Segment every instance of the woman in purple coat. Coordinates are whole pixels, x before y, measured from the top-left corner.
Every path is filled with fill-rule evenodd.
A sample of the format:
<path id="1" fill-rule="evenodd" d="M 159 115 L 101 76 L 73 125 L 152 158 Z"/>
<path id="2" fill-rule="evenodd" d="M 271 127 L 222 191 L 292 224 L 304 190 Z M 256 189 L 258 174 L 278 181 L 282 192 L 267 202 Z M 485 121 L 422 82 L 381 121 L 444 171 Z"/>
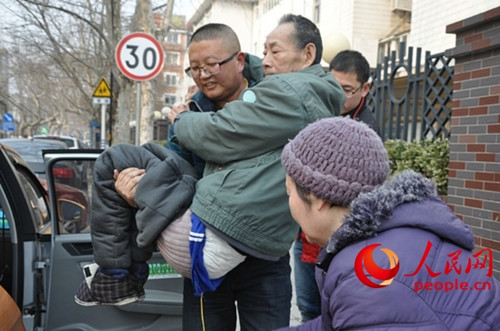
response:
<path id="1" fill-rule="evenodd" d="M 310 241 L 322 246 L 316 269 L 316 278 L 321 295 L 322 307 L 321 317 L 290 329 L 309 330 L 500 330 L 500 284 L 492 275 L 492 251 L 488 249 L 474 249 L 474 237 L 469 227 L 461 221 L 437 195 L 435 187 L 428 179 L 412 171 L 406 171 L 388 180 L 389 162 L 383 142 L 366 124 L 346 118 L 335 117 L 318 121 L 308 126 L 287 144 L 282 154 L 282 161 L 287 173 L 286 183 L 291 213 Z"/>

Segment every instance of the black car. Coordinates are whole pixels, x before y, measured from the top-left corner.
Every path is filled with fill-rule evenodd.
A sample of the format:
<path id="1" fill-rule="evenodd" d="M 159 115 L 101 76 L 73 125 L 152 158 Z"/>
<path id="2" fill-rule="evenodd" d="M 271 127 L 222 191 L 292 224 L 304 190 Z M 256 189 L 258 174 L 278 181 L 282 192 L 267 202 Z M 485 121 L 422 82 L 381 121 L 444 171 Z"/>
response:
<path id="1" fill-rule="evenodd" d="M 0 285 L 7 290 L 19 307 L 27 330 L 182 330 L 182 304 L 183 278 L 167 265 L 159 253 L 155 252 L 150 262 L 150 276 L 145 286 L 146 296 L 143 301 L 117 307 L 113 306 L 82 307 L 74 302 L 74 295 L 84 278 L 83 267 L 94 260 L 90 232 L 89 212 L 91 208 L 92 184 L 84 192 L 77 188 L 69 189 L 67 185 L 55 183 L 53 175 L 60 162 L 76 161 L 87 163 L 90 170 L 101 150 L 88 150 L 84 153 L 71 153 L 67 150 L 45 152 L 47 182 L 45 187 L 23 159 L 11 149 L 0 145 Z"/>

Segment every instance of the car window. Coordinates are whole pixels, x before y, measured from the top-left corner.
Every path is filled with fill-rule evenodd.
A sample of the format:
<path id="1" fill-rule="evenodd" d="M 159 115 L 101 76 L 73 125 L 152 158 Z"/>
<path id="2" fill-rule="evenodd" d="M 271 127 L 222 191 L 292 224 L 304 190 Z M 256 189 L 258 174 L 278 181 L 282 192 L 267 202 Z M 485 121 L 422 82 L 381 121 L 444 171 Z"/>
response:
<path id="1" fill-rule="evenodd" d="M 49 139 L 56 139 L 61 141 L 65 143 L 68 147 L 68 148 L 72 148 L 76 147 L 74 139 L 70 138 L 58 137 L 53 137 L 51 135 Z"/>
<path id="2" fill-rule="evenodd" d="M 74 140 L 71 139 L 61 138 L 62 141 L 66 143 L 66 144 L 69 148 L 74 147 L 75 147 Z"/>
<path id="3" fill-rule="evenodd" d="M 9 269 L 13 262 L 12 259 L 11 234 L 8 220 L 7 215 L 7 210 L 3 211 L 5 206 L 2 205 L 2 200 L 0 196 L 0 199 L 0 261 L 0 284 L 7 289 L 10 293 L 12 285 L 11 286 L 12 277 L 11 273 Z"/>
<path id="4" fill-rule="evenodd" d="M 28 177 L 23 172 L 18 173 L 22 185 L 27 195 L 28 200 L 34 211 L 35 217 L 35 228 L 37 232 L 44 231 L 45 226 L 50 223 L 50 215 L 48 207 L 47 195 L 35 188 L 38 187 L 34 185 L 32 181 L 32 177 Z"/>
<path id="5" fill-rule="evenodd" d="M 52 164 L 52 173 L 55 183 L 55 193 L 57 198 L 56 205 L 57 205 L 58 229 L 59 234 L 81 233 L 90 232 L 90 198 L 92 195 L 92 173 L 94 160 L 66 160 L 62 159 L 57 161 Z"/>
<path id="6" fill-rule="evenodd" d="M 0 229 L 9 229 L 9 225 L 6 216 L 3 211 L 1 204 L 0 205 Z"/>

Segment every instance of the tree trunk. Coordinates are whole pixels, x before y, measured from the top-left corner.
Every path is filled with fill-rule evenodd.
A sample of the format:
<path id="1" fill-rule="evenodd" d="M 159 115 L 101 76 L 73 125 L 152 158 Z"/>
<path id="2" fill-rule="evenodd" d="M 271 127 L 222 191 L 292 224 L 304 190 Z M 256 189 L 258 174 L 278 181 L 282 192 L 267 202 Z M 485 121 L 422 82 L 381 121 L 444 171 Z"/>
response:
<path id="1" fill-rule="evenodd" d="M 141 101 L 140 125 L 136 125 L 136 134 L 139 134 L 139 145 L 141 145 L 152 140 L 154 127 L 154 100 L 155 96 L 154 85 L 154 79 L 153 79 L 142 82 Z M 148 34 L 152 34 L 153 29 L 152 26 L 152 8 L 151 1 L 145 1 L 137 0 L 136 13 L 137 21 L 137 30 L 142 31 Z"/>

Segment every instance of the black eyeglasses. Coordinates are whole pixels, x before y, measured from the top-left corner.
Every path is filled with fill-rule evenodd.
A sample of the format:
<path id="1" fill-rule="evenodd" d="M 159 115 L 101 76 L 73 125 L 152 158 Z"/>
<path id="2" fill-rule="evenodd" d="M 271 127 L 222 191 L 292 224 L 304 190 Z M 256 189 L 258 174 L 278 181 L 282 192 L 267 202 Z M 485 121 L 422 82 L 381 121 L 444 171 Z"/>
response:
<path id="1" fill-rule="evenodd" d="M 236 52 L 224 60 L 223 61 L 210 64 L 207 64 L 203 66 L 191 67 L 186 68 L 184 71 L 188 76 L 192 78 L 196 78 L 200 77 L 202 69 L 206 75 L 211 76 L 219 73 L 222 65 L 232 60 L 239 52 Z"/>
<path id="2" fill-rule="evenodd" d="M 348 98 L 352 96 L 360 90 L 363 86 L 363 84 L 362 83 L 359 87 L 353 90 L 351 88 L 347 87 L 342 87 L 344 92 Z"/>

